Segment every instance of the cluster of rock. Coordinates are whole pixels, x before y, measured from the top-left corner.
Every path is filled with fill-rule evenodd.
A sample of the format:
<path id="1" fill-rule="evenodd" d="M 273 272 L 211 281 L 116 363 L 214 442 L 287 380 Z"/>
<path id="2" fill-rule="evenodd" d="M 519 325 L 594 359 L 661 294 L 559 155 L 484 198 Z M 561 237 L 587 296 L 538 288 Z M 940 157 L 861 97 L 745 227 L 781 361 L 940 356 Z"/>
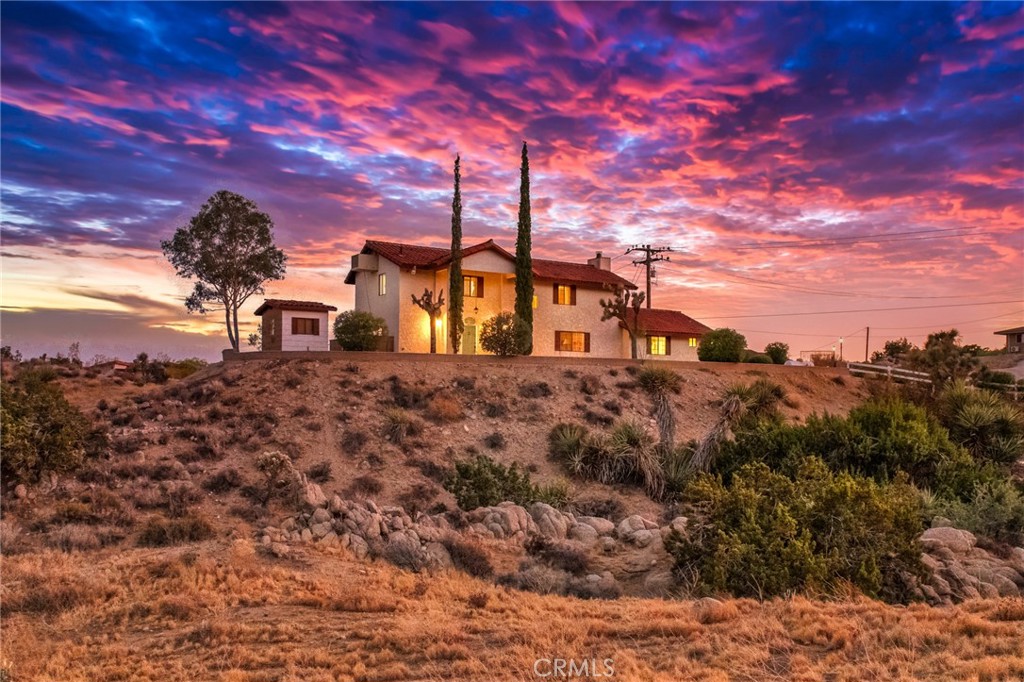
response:
<path id="1" fill-rule="evenodd" d="M 1003 558 L 978 546 L 975 535 L 967 531 L 943 525 L 944 521 L 939 520 L 937 525 L 925 531 L 919 538 L 924 551 L 921 559 L 930 574 L 915 586 L 918 596 L 933 604 L 949 604 L 978 597 L 991 598 L 1024 595 L 1024 548 L 1011 548 Z"/>
<path id="2" fill-rule="evenodd" d="M 360 559 L 370 555 L 390 554 L 409 558 L 409 563 L 434 568 L 444 568 L 453 565 L 444 541 L 456 536 L 502 541 L 523 547 L 531 537 L 540 536 L 552 541 L 571 543 L 586 551 L 609 555 L 625 555 L 617 564 L 621 577 L 650 572 L 657 564 L 662 578 L 667 578 L 668 557 L 661 541 L 674 529 L 684 532 L 687 520 L 680 516 L 665 528 L 638 515 L 629 516 L 616 524 L 606 518 L 576 515 L 560 511 L 544 503 L 536 503 L 526 508 L 507 501 L 496 506 L 479 508 L 463 515 L 456 528 L 448 514 L 417 514 L 412 518 L 401 507 L 379 506 L 372 501 L 343 500 L 337 494 L 329 500 L 313 491 L 314 483 L 302 495 L 307 511 L 287 518 L 279 526 L 268 526 L 258 533 L 260 542 L 275 556 L 288 556 L 291 543 L 314 542 L 345 547 Z M 611 580 L 611 574 L 607 572 L 586 577 L 594 582 Z"/>

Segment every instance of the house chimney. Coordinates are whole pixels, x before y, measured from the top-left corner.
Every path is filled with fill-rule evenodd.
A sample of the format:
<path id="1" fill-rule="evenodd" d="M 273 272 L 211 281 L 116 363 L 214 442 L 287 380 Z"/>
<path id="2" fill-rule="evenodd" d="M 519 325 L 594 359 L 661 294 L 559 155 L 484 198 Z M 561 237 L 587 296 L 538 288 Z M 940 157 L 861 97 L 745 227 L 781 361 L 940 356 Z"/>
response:
<path id="1" fill-rule="evenodd" d="M 611 259 L 602 255 L 602 252 L 598 251 L 595 257 L 587 261 L 588 265 L 601 270 L 611 271 Z"/>

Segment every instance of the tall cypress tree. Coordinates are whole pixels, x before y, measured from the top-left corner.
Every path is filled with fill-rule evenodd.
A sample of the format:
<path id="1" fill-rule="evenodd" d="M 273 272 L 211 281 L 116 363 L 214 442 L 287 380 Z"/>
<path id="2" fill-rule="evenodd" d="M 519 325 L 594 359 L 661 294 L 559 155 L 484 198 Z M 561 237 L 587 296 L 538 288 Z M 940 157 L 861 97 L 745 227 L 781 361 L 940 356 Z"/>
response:
<path id="1" fill-rule="evenodd" d="M 534 291 L 531 254 L 532 242 L 531 234 L 532 226 L 530 204 L 529 169 L 527 144 L 524 140 L 522 150 L 520 199 L 515 260 L 515 313 L 523 325 L 521 354 L 528 355 L 532 353 L 533 324 L 533 305 Z"/>
<path id="2" fill-rule="evenodd" d="M 464 286 L 462 270 L 462 208 L 460 186 L 460 156 L 457 155 L 454 166 L 454 190 L 452 204 L 451 233 L 451 262 L 449 268 L 449 334 L 453 352 L 457 354 L 461 351 L 461 342 L 464 331 L 463 309 L 464 305 Z"/>

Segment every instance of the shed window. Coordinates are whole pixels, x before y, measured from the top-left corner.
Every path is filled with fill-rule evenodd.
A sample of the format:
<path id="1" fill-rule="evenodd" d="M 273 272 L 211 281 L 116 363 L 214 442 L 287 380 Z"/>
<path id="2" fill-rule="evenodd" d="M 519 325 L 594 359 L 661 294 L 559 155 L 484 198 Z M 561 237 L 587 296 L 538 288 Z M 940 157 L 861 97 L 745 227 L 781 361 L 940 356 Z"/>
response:
<path id="1" fill-rule="evenodd" d="M 476 298 L 482 298 L 484 295 L 484 278 L 481 276 L 463 276 L 463 288 L 465 297 Z"/>
<path id="2" fill-rule="evenodd" d="M 319 319 L 313 318 L 304 318 L 292 317 L 292 335 L 310 335 L 319 336 Z"/>
<path id="3" fill-rule="evenodd" d="M 387 279 L 385 273 L 381 273 L 378 277 L 378 292 L 379 296 L 385 296 L 387 292 Z"/>
<path id="4" fill-rule="evenodd" d="M 571 285 L 553 284 L 553 303 L 557 305 L 576 305 L 576 285 Z"/>
<path id="5" fill-rule="evenodd" d="M 569 352 L 590 352 L 590 334 L 585 332 L 567 331 L 555 331 L 555 350 Z"/>
<path id="6" fill-rule="evenodd" d="M 671 354 L 670 353 L 671 338 L 667 336 L 648 336 L 648 350 L 650 355 L 666 356 Z"/>

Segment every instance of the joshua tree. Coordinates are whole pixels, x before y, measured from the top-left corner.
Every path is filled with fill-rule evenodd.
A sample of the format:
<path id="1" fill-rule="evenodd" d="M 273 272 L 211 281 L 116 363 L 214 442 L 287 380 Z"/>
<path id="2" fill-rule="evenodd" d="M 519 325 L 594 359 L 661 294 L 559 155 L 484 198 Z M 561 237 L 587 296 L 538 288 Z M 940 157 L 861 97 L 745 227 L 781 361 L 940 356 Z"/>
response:
<path id="1" fill-rule="evenodd" d="M 639 312 L 643 306 L 646 297 L 643 292 L 631 292 L 622 287 L 613 288 L 614 297 L 610 299 L 601 299 L 600 304 L 603 310 L 601 321 L 612 319 L 617 319 L 623 323 L 630 337 L 632 359 L 638 359 L 638 339 L 641 335 Z"/>
<path id="2" fill-rule="evenodd" d="M 454 190 L 452 204 L 451 235 L 451 262 L 449 268 L 449 285 L 450 303 L 448 312 L 449 334 L 453 353 L 459 353 L 464 329 L 463 311 L 464 287 L 462 268 L 462 209 L 460 185 L 460 158 L 457 154 L 454 166 Z"/>
<path id="3" fill-rule="evenodd" d="M 674 412 L 669 394 L 680 392 L 682 379 L 675 371 L 647 366 L 638 374 L 637 381 L 640 386 L 652 398 L 652 412 L 659 429 L 660 448 L 666 453 L 672 453 L 675 449 L 675 434 L 676 428 Z"/>
<path id="4" fill-rule="evenodd" d="M 418 298 L 414 295 L 411 296 L 413 303 L 428 313 L 430 321 L 430 353 L 436 353 L 436 345 L 437 341 L 436 328 L 436 323 L 444 306 L 444 298 L 443 289 L 439 294 L 435 302 L 433 292 L 425 288 L 423 295 Z"/>

